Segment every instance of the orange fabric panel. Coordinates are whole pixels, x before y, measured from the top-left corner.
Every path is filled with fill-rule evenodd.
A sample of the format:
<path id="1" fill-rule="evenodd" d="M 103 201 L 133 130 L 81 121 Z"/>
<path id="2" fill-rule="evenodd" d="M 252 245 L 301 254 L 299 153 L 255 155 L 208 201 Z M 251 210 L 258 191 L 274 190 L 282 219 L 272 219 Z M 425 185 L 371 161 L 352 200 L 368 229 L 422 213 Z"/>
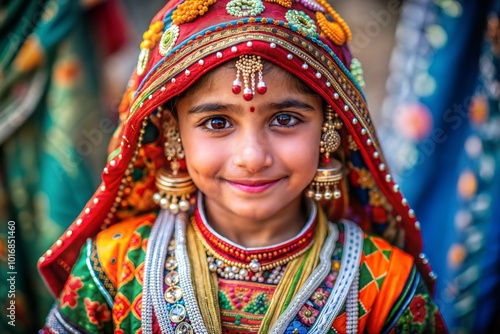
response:
<path id="1" fill-rule="evenodd" d="M 386 241 L 377 237 L 369 236 L 368 238 L 365 234 L 365 241 L 369 239 L 378 250 L 369 254 L 365 254 L 366 248 L 363 252 L 360 263 L 367 267 L 374 280 L 366 284 L 359 292 L 359 302 L 366 313 L 360 316 L 358 323 L 358 332 L 363 333 L 380 333 L 381 330 L 392 308 L 394 303 L 400 295 L 413 266 L 413 258 L 408 254 L 392 246 Z M 346 313 L 344 312 L 335 319 L 332 326 L 339 333 L 345 333 L 346 329 Z M 380 288 L 375 280 L 383 278 L 383 282 Z"/>
<path id="2" fill-rule="evenodd" d="M 124 267 L 124 262 L 129 246 L 130 240 L 139 226 L 143 224 L 152 225 L 156 217 L 155 213 L 145 215 L 131 219 L 115 224 L 100 232 L 96 238 L 96 242 L 99 259 L 104 271 L 115 287 L 118 287 L 118 281 L 122 274 L 121 272 Z"/>
<path id="3" fill-rule="evenodd" d="M 346 323 L 347 317 L 346 312 L 345 312 L 340 315 L 336 317 L 332 325 L 332 328 L 338 333 L 346 333 Z M 359 329 L 363 327 L 359 326 L 358 327 L 358 331 L 362 333 L 363 331 Z"/>
<path id="4" fill-rule="evenodd" d="M 393 248 L 388 269 L 387 276 L 382 285 L 379 293 L 373 304 L 372 311 L 367 324 L 366 332 L 371 333 L 380 333 L 381 330 L 395 302 L 400 296 L 413 266 L 414 260 L 410 255 L 396 248 Z"/>

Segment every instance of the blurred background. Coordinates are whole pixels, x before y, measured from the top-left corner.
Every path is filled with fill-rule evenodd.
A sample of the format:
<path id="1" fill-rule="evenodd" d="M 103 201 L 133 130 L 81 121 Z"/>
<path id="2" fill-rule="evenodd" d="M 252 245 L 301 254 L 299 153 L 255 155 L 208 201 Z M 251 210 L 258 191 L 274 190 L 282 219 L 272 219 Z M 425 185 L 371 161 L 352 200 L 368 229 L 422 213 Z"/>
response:
<path id="1" fill-rule="evenodd" d="M 430 261 L 439 279 L 435 298 L 452 333 L 499 333 L 500 329 L 500 178 L 500 125 L 498 72 L 500 47 L 499 1 L 413 0 L 330 0 L 333 6 L 351 27 L 353 38 L 350 44 L 353 55 L 363 63 L 366 98 L 392 172 L 420 220 L 425 243 L 425 254 L 420 255 Z M 0 267 L 0 304 L 4 311 L 9 304 L 9 263 L 8 243 L 9 227 L 15 225 L 16 327 L 8 325 L 9 318 L 0 317 L 0 333 L 32 333 L 42 325 L 52 300 L 37 273 L 36 261 L 72 222 L 97 187 L 106 158 L 107 144 L 117 123 L 117 109 L 128 79 L 136 63 L 143 32 L 147 30 L 152 17 L 166 2 L 155 0 L 82 0 L 78 1 L 52 0 L 0 1 Z"/>

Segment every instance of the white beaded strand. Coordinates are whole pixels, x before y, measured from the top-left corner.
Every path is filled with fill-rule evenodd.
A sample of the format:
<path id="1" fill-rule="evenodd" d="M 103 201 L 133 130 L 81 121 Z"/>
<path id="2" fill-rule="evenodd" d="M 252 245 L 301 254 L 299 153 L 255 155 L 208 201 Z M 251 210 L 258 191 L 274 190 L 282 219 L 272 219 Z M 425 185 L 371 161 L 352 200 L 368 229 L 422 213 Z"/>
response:
<path id="1" fill-rule="evenodd" d="M 312 294 L 326 277 L 329 273 L 331 268 L 331 259 L 339 234 L 337 227 L 333 224 L 329 223 L 329 235 L 325 241 L 325 245 L 320 254 L 320 262 L 308 278 L 300 290 L 296 294 L 287 307 L 270 330 L 269 333 L 284 333 L 288 325 L 296 315 Z"/>
<path id="2" fill-rule="evenodd" d="M 166 211 L 164 215 L 157 240 L 154 241 L 157 244 L 153 258 L 153 268 L 150 276 L 151 278 L 152 296 L 154 311 L 162 333 L 174 334 L 175 331 L 170 322 L 169 316 L 167 312 L 166 302 L 164 298 L 163 286 L 164 278 L 164 269 L 168 247 L 169 242 L 172 236 L 174 225 L 175 215 L 166 210 L 161 210 L 162 212 Z"/>
<path id="3" fill-rule="evenodd" d="M 342 307 L 347 299 L 347 295 L 355 279 L 358 274 L 363 244 L 363 232 L 356 224 L 347 220 L 343 220 L 345 231 L 344 251 L 342 256 L 340 270 L 329 298 L 309 332 L 320 333 L 326 333 L 331 328 L 331 324 L 338 315 Z"/>
<path id="4" fill-rule="evenodd" d="M 199 309 L 191 279 L 191 269 L 186 245 L 185 230 L 187 222 L 187 217 L 185 213 L 182 213 L 177 215 L 175 222 L 175 238 L 176 244 L 175 253 L 178 264 L 179 281 L 183 294 L 185 305 L 190 318 L 190 323 L 193 328 L 195 333 L 208 333 Z"/>
<path id="5" fill-rule="evenodd" d="M 347 315 L 346 326 L 346 332 L 349 334 L 358 332 L 358 312 L 359 314 L 358 308 L 359 286 L 359 270 L 351 286 L 347 297 L 346 310 Z"/>
<path id="6" fill-rule="evenodd" d="M 152 285 L 150 280 L 144 280 L 143 288 L 142 305 L 142 309 L 141 313 L 142 319 L 141 324 L 143 334 L 152 334 L 153 332 L 152 320 L 153 314 L 153 304 L 151 292 Z M 159 214 L 154 225 L 151 230 L 147 246 L 146 251 L 144 270 L 144 277 L 148 277 L 153 269 L 151 268 L 154 266 L 153 257 L 155 253 L 155 249 L 156 241 L 159 231 L 161 225 L 164 218 L 165 212 L 162 210 Z"/>

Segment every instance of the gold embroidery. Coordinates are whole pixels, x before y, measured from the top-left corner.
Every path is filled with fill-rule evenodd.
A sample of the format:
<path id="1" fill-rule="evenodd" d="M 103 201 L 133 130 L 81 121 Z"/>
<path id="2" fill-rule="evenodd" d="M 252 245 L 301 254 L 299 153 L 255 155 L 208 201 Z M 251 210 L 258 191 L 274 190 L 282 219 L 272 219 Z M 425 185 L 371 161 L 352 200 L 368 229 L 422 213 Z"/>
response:
<path id="1" fill-rule="evenodd" d="M 372 206 L 378 206 L 376 207 L 384 206 L 384 208 L 387 204 L 387 201 L 385 197 L 383 195 L 378 189 L 374 188 L 369 191 L 369 204 Z"/>
<path id="2" fill-rule="evenodd" d="M 352 136 L 352 135 L 349 134 L 347 137 L 348 142 L 348 146 L 350 150 L 354 151 L 358 151 L 359 149 L 358 145 L 357 145 Z"/>
<path id="3" fill-rule="evenodd" d="M 376 184 L 369 170 L 365 169 L 366 168 L 362 168 L 358 170 L 359 178 L 358 177 L 358 182 L 362 188 L 371 188 L 375 187 Z"/>
<path id="4" fill-rule="evenodd" d="M 117 292 L 115 287 L 109 278 L 104 271 L 100 263 L 97 252 L 97 248 L 95 242 L 91 242 L 91 251 L 89 259 L 92 265 L 92 269 L 108 292 L 113 298 L 115 297 Z"/>

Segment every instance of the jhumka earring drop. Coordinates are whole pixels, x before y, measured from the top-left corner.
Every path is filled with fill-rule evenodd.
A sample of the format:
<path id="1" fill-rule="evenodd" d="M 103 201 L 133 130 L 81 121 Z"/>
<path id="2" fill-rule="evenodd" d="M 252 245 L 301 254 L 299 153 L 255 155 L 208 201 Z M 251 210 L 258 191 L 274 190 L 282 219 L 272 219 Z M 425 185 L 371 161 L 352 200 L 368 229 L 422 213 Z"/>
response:
<path id="1" fill-rule="evenodd" d="M 339 148 L 341 142 L 341 138 L 337 130 L 339 130 L 342 126 L 342 122 L 338 119 L 338 115 L 334 113 L 331 106 L 327 106 L 325 120 L 322 129 L 323 134 L 322 135 L 320 144 L 321 162 L 316 172 L 316 174 L 306 193 L 307 197 L 313 198 L 317 201 L 324 199 L 326 200 L 337 199 L 341 197 L 341 192 L 339 188 L 339 181 L 341 181 L 343 177 L 342 163 L 336 159 L 332 159 L 330 155 Z"/>
<path id="2" fill-rule="evenodd" d="M 176 214 L 180 211 L 185 212 L 190 209 L 190 194 L 196 190 L 196 188 L 191 178 L 187 172 L 180 169 L 181 165 L 180 161 L 184 159 L 184 153 L 178 128 L 176 122 L 171 114 L 169 110 L 164 110 L 162 116 L 162 130 L 165 138 L 164 147 L 164 153 L 170 163 L 170 171 L 165 168 L 160 169 L 157 174 L 155 183 L 158 190 L 153 197 L 155 203 L 159 204 L 162 209 L 168 209 L 171 213 Z"/>
<path id="3" fill-rule="evenodd" d="M 243 77 L 243 98 L 247 101 L 251 101 L 256 91 L 260 94 L 265 94 L 267 90 L 267 86 L 263 80 L 262 69 L 263 71 L 263 65 L 261 61 L 261 57 L 253 55 L 242 55 L 236 62 L 237 73 L 236 74 L 236 78 L 233 82 L 232 91 L 235 94 L 239 94 L 241 91 L 242 83 L 239 77 Z M 257 88 L 255 88 L 255 74 L 258 73 L 258 79 Z"/>

